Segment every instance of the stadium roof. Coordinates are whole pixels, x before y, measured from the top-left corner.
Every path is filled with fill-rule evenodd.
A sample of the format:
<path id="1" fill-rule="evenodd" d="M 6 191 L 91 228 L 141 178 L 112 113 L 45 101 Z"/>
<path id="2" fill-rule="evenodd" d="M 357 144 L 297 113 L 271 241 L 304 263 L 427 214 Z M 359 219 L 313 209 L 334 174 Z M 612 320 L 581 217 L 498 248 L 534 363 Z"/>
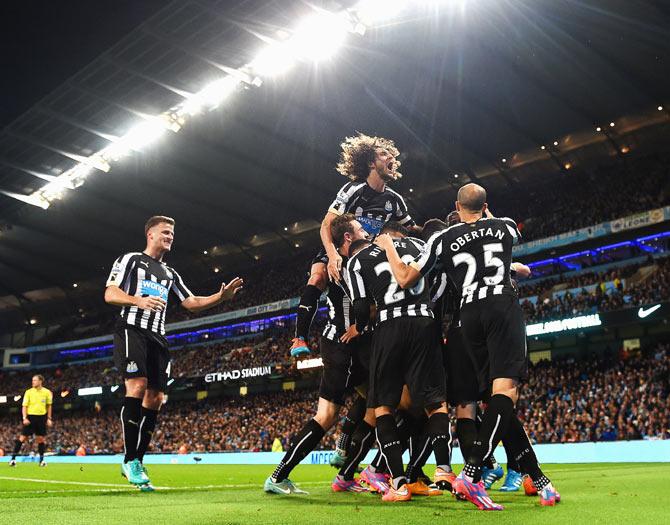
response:
<path id="1" fill-rule="evenodd" d="M 93 167 L 84 185 L 68 191 L 45 211 L 24 201 L 43 186 L 152 116 L 173 108 L 214 80 L 235 74 L 271 39 L 279 39 L 317 6 L 336 13 L 354 2 L 176 0 L 171 2 L 1 130 L 0 136 L 0 309 L 26 308 L 32 302 L 66 297 L 77 302 L 73 284 L 88 281 L 101 284 L 112 260 L 122 252 L 143 248 L 143 223 L 150 214 L 166 214 L 177 218 L 176 253 L 169 257 L 187 276 L 211 273 L 211 257 L 231 265 L 299 245 L 307 236 L 315 238 L 319 221 L 343 178 L 334 171 L 340 140 L 356 130 L 393 137 L 403 152 L 403 178 L 397 185 L 419 217 L 443 211 L 444 196 L 435 189 L 452 189 L 465 181 L 486 178 L 486 185 L 494 187 L 562 171 L 565 162 L 616 154 L 623 138 L 633 136 L 637 145 L 658 137 L 660 128 L 667 130 L 670 80 L 668 66 L 670 10 L 663 2 L 593 1 L 530 1 L 464 0 L 420 2 L 395 19 L 370 27 L 364 35 L 350 33 L 336 56 L 316 65 L 305 62 L 259 86 L 246 81 L 216 110 L 192 117 L 178 133 L 167 133 L 159 142 L 114 163 L 108 173 Z"/>

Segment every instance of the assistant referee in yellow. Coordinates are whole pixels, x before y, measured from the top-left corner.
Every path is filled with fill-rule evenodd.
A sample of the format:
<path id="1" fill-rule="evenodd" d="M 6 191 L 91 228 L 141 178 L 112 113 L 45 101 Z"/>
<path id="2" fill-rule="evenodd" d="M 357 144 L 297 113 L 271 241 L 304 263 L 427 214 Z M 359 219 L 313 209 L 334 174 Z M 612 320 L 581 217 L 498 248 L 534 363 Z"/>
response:
<path id="1" fill-rule="evenodd" d="M 44 378 L 41 374 L 32 376 L 32 388 L 26 390 L 23 398 L 22 407 L 23 428 L 19 437 L 15 442 L 14 450 L 9 465 L 16 466 L 16 456 L 19 452 L 23 444 L 31 435 L 35 434 L 38 445 L 38 449 L 40 461 L 40 467 L 46 467 L 46 462 L 44 461 L 46 428 L 52 426 L 52 409 L 53 397 L 51 391 L 43 387 Z"/>

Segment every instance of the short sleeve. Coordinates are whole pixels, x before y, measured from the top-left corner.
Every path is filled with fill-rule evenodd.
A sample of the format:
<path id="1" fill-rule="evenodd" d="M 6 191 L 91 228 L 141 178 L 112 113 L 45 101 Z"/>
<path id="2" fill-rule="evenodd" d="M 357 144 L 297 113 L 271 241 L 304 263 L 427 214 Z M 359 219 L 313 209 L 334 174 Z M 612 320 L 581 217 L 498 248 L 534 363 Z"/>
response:
<path id="1" fill-rule="evenodd" d="M 125 281 L 133 266 L 133 257 L 137 254 L 129 253 L 118 258 L 114 263 L 106 283 L 106 287 L 115 286 L 122 288 Z"/>
<path id="2" fill-rule="evenodd" d="M 420 254 L 409 265 L 419 271 L 424 276 L 430 272 L 437 263 L 442 254 L 443 248 L 443 242 L 445 230 L 437 232 L 430 237 L 423 248 Z"/>
<path id="3" fill-rule="evenodd" d="M 22 406 L 28 406 L 30 401 L 30 391 L 28 390 L 26 390 L 23 397 Z"/>
<path id="4" fill-rule="evenodd" d="M 171 289 L 179 299 L 182 302 L 189 297 L 193 296 L 193 293 L 187 288 L 182 279 L 180 275 L 173 269 L 171 269 L 174 278 L 172 284 Z"/>
<path id="5" fill-rule="evenodd" d="M 366 292 L 364 282 L 361 273 L 361 263 L 355 255 L 347 264 L 343 273 L 343 278 L 347 287 L 352 304 L 357 299 L 366 298 Z"/>
<path id="6" fill-rule="evenodd" d="M 521 234 L 516 223 L 512 218 L 504 217 L 499 220 L 502 220 L 507 228 L 508 232 L 512 235 L 513 239 L 513 245 L 519 244 L 522 240 Z"/>
<path id="7" fill-rule="evenodd" d="M 334 213 L 338 215 L 342 215 L 347 211 L 347 206 L 358 189 L 358 186 L 350 182 L 345 185 L 339 190 L 335 199 L 329 207 L 328 211 Z"/>
<path id="8" fill-rule="evenodd" d="M 395 220 L 400 224 L 409 227 L 415 225 L 414 221 L 409 214 L 408 209 L 405 202 L 403 198 L 400 194 L 394 192 L 396 196 L 397 201 L 397 205 L 395 213 Z"/>

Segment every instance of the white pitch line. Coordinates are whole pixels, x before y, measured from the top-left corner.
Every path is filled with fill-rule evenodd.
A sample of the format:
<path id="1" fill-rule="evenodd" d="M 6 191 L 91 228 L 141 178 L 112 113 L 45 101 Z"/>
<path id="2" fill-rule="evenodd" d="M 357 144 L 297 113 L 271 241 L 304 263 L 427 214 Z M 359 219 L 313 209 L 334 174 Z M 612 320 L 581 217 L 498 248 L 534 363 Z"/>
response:
<path id="1" fill-rule="evenodd" d="M 85 482 L 58 480 L 49 480 L 30 478 L 0 476 L 0 479 L 16 481 L 65 485 L 90 486 L 97 487 L 108 487 L 118 489 L 137 490 L 135 487 L 127 484 L 116 484 L 92 482 Z M 262 487 L 262 484 L 231 484 L 211 485 L 172 487 L 154 487 L 158 490 L 193 490 L 216 489 L 247 488 Z M 320 482 L 307 482 L 299 484 L 309 486 L 327 485 L 331 482 L 318 481 Z M 100 489 L 96 490 L 85 490 L 85 492 L 99 492 L 112 491 L 108 489 Z M 73 489 L 69 491 L 66 490 L 58 492 L 78 492 Z M 0 493 L 11 493 L 5 491 L 0 491 Z M 45 491 L 35 491 L 39 493 Z M 52 493 L 58 491 L 48 491 Z M 28 491 L 19 491 L 25 493 Z"/>

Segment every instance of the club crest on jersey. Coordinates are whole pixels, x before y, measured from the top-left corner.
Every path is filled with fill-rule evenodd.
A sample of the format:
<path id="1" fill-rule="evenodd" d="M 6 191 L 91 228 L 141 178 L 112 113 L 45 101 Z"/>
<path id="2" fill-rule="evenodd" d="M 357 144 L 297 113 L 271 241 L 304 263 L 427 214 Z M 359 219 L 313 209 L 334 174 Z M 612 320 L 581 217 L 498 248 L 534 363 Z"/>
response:
<path id="1" fill-rule="evenodd" d="M 393 209 L 392 205 L 390 201 L 386 201 L 384 210 L 390 213 Z"/>
<path id="2" fill-rule="evenodd" d="M 137 362 L 131 361 L 127 364 L 126 371 L 128 373 L 134 373 L 138 372 L 138 367 L 136 363 Z"/>

